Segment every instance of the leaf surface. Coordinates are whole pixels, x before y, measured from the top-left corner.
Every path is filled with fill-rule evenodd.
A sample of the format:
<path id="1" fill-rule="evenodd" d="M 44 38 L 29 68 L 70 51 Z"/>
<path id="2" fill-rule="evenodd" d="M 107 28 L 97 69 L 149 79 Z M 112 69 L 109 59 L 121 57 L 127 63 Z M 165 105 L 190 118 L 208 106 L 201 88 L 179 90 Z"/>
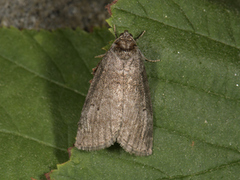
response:
<path id="1" fill-rule="evenodd" d="M 240 129 L 239 123 L 240 119 L 240 55 L 240 22 L 239 9 L 226 2 L 188 0 L 184 1 L 146 1 L 142 0 L 129 1 L 119 0 L 112 8 L 112 17 L 107 21 L 111 26 L 116 25 L 117 35 L 127 29 L 135 38 L 145 29 L 146 33 L 138 41 L 139 48 L 148 59 L 161 59 L 161 62 L 154 63 L 146 62 L 154 110 L 154 142 L 153 155 L 146 157 L 137 157 L 130 155 L 117 146 L 105 150 L 93 152 L 85 152 L 72 150 L 72 158 L 67 164 L 58 166 L 58 170 L 53 172 L 52 177 L 57 179 L 63 176 L 67 179 L 72 173 L 65 173 L 74 167 L 75 177 L 81 179 L 86 179 L 90 176 L 96 179 L 219 179 L 235 179 L 240 177 L 239 171 Z"/>
<path id="2" fill-rule="evenodd" d="M 68 162 L 67 148 L 72 146 L 74 142 L 82 106 L 89 87 L 89 82 L 92 78 L 91 69 L 95 67 L 99 61 L 93 57 L 105 53 L 101 48 L 114 38 L 107 29 L 95 30 L 91 35 L 80 30 L 75 31 L 66 29 L 52 32 L 42 31 L 38 32 L 29 30 L 19 31 L 15 29 L 0 29 L 0 103 L 0 119 L 1 145 L 0 149 L 2 153 L 0 173 L 2 179 L 28 179 L 32 177 L 38 179 L 44 179 L 44 173 L 56 168 L 56 164 L 62 163 L 50 174 L 51 178 L 59 180 L 76 179 L 238 179 L 240 175 L 239 171 L 240 147 L 240 44 L 240 25 L 239 6 L 233 6 L 229 1 L 210 1 L 196 0 L 174 1 L 151 1 L 135 0 L 131 1 L 119 0 L 112 8 L 113 16 L 107 21 L 111 25 L 116 25 L 117 35 L 127 29 L 135 38 L 145 29 L 146 33 L 138 41 L 138 45 L 144 55 L 149 59 L 161 59 L 161 62 L 153 63 L 149 62 L 145 63 L 147 70 L 154 110 L 154 138 L 153 155 L 146 157 L 138 157 L 128 154 L 118 144 L 100 151 L 86 152 L 73 148 L 71 157 Z"/>

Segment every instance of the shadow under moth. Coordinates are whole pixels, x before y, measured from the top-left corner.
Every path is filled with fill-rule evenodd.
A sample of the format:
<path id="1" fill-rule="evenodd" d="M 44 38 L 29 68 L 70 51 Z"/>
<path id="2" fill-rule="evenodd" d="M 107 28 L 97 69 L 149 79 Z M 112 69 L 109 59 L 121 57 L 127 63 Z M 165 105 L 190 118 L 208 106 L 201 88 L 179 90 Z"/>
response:
<path id="1" fill-rule="evenodd" d="M 160 60 L 150 60 L 146 59 L 137 46 L 136 42 L 138 38 L 135 41 L 133 37 L 126 29 L 112 44 L 109 50 L 103 56 L 103 58 L 95 70 L 93 79 L 84 104 L 79 122 L 75 145 L 78 149 L 87 150 L 97 150 L 109 147 L 116 142 L 119 143 L 124 150 L 132 154 L 139 156 L 147 156 L 152 154 L 153 136 L 153 114 L 150 93 L 146 71 L 145 72 L 144 59 L 153 62 Z M 145 31 L 139 36 L 140 37 L 143 35 Z"/>

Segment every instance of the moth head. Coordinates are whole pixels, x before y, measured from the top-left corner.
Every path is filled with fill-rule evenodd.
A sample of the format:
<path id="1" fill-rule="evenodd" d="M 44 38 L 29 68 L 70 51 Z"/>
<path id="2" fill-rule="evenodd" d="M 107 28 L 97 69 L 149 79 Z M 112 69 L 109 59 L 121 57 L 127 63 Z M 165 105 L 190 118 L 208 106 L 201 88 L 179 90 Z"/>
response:
<path id="1" fill-rule="evenodd" d="M 125 30 L 124 32 L 119 35 L 119 37 L 124 36 L 125 37 L 129 37 L 129 36 L 133 39 L 132 33 L 131 35 L 128 31 L 129 30 Z"/>
<path id="2" fill-rule="evenodd" d="M 130 34 L 126 29 L 123 34 L 122 32 L 119 37 L 119 39 L 118 37 L 115 41 L 116 46 L 117 45 L 116 47 L 126 51 L 134 49 L 137 45 L 132 35 L 133 34 Z"/>

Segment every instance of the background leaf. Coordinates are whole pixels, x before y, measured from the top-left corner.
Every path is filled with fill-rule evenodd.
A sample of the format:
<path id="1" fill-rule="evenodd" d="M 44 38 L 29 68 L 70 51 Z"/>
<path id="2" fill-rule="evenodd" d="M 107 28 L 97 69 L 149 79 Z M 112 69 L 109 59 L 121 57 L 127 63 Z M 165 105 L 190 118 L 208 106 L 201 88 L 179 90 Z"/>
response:
<path id="1" fill-rule="evenodd" d="M 68 29 L 51 32 L 43 31 L 38 32 L 26 30 L 22 31 L 4 28 L 0 30 L 0 62 L 1 66 L 0 71 L 0 90 L 1 94 L 0 99 L 1 104 L 0 109 L 1 154 L 0 158 L 1 166 L 0 171 L 1 179 L 30 179 L 30 177 L 41 179 L 45 179 L 44 174 L 56 168 L 56 164 L 64 162 L 68 160 L 67 148 L 74 144 L 77 128 L 77 123 L 79 119 L 82 107 L 89 85 L 89 81 L 92 77 L 91 70 L 99 61 L 93 57 L 105 52 L 101 48 L 109 42 L 113 37 L 107 29 L 95 30 L 91 35 L 81 30 L 72 31 Z"/>
<path id="2" fill-rule="evenodd" d="M 138 157 L 132 156 L 117 148 L 89 153 L 73 150 L 71 160 L 66 164 L 58 166 L 58 170 L 53 172 L 52 177 L 58 179 L 62 177 L 78 177 L 84 179 L 91 177 L 95 179 L 188 179 L 240 179 L 239 167 L 240 133 L 240 107 L 239 103 L 240 95 L 240 49 L 240 19 L 238 6 L 234 7 L 226 1 L 201 1 L 197 0 L 173 1 L 147 1 L 142 0 L 130 1 L 119 0 L 112 8 L 112 17 L 107 21 L 111 26 L 116 25 L 118 34 L 127 29 L 136 37 L 145 29 L 145 35 L 137 42 L 144 55 L 150 59 L 159 59 L 163 61 L 156 63 L 146 63 L 149 78 L 154 110 L 154 142 L 153 155 L 146 157 Z"/>
<path id="3" fill-rule="evenodd" d="M 238 179 L 240 175 L 239 171 L 240 111 L 239 99 L 240 93 L 240 49 L 240 25 L 239 6 L 234 6 L 228 1 L 207 1 L 199 0 L 171 1 L 131 1 L 119 0 L 112 8 L 112 18 L 108 20 L 110 25 L 116 24 L 118 34 L 127 29 L 136 37 L 145 29 L 145 34 L 138 42 L 139 48 L 148 59 L 161 59 L 161 62 L 153 63 L 146 62 L 154 110 L 154 140 L 153 155 L 146 157 L 137 157 L 127 153 L 117 145 L 100 151 L 88 152 L 72 149 L 72 155 L 69 161 L 58 166 L 51 174 L 51 178 L 59 180 L 64 179 Z M 81 110 L 89 85 L 88 81 L 92 78 L 91 68 L 95 67 L 99 60 L 93 59 L 95 55 L 104 54 L 101 48 L 114 38 L 106 29 L 96 31 L 92 34 L 88 34 L 80 30 L 60 30 L 52 33 L 44 31 L 20 31 L 13 29 L 0 29 L 0 59 L 1 63 L 0 74 L 0 93 L 1 149 L 2 154 L 0 171 L 1 179 L 27 179 L 31 177 L 43 179 L 43 174 L 55 168 L 55 164 L 64 162 L 68 160 L 67 148 L 73 145 Z"/>

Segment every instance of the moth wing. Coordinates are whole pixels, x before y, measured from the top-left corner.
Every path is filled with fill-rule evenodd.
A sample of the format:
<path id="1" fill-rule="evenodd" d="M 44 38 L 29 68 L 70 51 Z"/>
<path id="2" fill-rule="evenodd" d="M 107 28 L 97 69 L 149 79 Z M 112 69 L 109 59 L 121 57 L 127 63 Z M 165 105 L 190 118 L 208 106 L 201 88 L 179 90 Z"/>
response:
<path id="1" fill-rule="evenodd" d="M 78 124 L 78 128 L 75 145 L 78 149 L 87 150 L 96 150 L 111 146 L 116 140 L 120 126 L 121 121 L 121 117 L 122 107 L 118 99 L 122 92 L 122 89 L 118 82 L 122 79 L 114 73 L 114 67 L 115 57 L 110 50 L 105 56 L 99 64 L 96 71 L 86 98 L 82 111 L 79 123 Z"/>
<path id="2" fill-rule="evenodd" d="M 125 80 L 126 88 L 124 88 L 123 118 L 117 141 L 127 152 L 132 153 L 139 156 L 146 156 L 152 154 L 153 134 L 153 115 L 149 88 L 147 76 L 145 69 L 143 60 L 140 57 L 142 56 L 137 56 L 132 62 L 137 64 L 132 66 L 138 67 L 135 69 L 137 70 L 128 75 L 131 77 L 126 77 Z"/>

